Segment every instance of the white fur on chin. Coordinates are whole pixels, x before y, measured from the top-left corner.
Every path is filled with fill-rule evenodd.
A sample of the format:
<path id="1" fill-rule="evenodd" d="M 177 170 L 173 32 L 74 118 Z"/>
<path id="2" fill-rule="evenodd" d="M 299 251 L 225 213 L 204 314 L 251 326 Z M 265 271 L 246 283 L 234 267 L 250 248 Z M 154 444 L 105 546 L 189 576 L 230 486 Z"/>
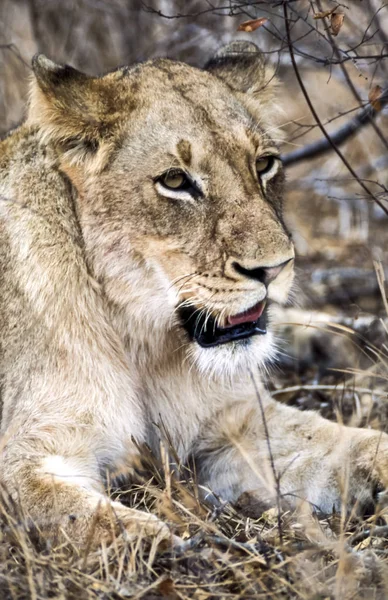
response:
<path id="1" fill-rule="evenodd" d="M 190 360 L 204 377 L 226 380 L 241 376 L 249 370 L 255 371 L 258 366 L 263 367 L 266 363 L 271 362 L 275 359 L 276 351 L 272 334 L 269 330 L 266 334 L 253 336 L 250 338 L 236 342 L 232 342 L 209 348 L 204 348 L 195 342 L 191 343 L 187 350 Z"/>

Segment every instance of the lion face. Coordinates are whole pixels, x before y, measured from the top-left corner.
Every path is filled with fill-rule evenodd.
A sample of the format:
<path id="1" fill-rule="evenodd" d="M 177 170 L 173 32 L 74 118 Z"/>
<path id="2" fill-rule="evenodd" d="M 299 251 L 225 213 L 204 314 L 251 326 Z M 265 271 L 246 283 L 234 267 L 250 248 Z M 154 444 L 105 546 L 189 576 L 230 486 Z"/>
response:
<path id="1" fill-rule="evenodd" d="M 98 79 L 87 77 L 67 67 L 60 67 L 41 57 L 36 68 L 39 86 L 31 107 L 30 120 L 38 123 L 44 134 L 58 146 L 62 167 L 78 191 L 79 214 L 90 260 L 108 298 L 127 323 L 129 335 L 157 340 L 161 346 L 166 335 L 185 351 L 203 371 L 231 371 L 261 362 L 272 355 L 272 338 L 267 318 L 271 302 L 286 302 L 293 279 L 293 247 L 282 219 L 283 171 L 267 114 L 268 92 L 247 88 L 247 78 L 253 80 L 255 86 L 263 82 L 263 67 L 256 47 L 249 44 L 242 53 L 235 45 L 224 51 L 202 71 L 183 64 L 165 60 L 154 61 L 130 70 L 121 70 Z M 84 106 L 77 120 L 66 105 Z M 68 130 L 78 127 L 78 137 Z M 50 84 L 55 72 L 56 89 Z M 72 84 L 72 99 L 67 89 Z"/>

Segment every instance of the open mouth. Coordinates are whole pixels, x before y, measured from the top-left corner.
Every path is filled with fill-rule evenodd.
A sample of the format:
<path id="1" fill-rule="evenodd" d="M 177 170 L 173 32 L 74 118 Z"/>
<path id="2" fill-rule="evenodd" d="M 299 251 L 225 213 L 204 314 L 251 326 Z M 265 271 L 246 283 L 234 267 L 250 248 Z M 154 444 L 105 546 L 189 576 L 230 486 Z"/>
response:
<path id="1" fill-rule="evenodd" d="M 266 303 L 264 299 L 248 310 L 233 316 L 228 317 L 226 326 L 222 327 L 218 326 L 213 316 L 208 316 L 206 312 L 192 307 L 180 307 L 179 312 L 182 324 L 192 340 L 196 341 L 201 347 L 209 347 L 249 338 L 255 335 L 263 335 L 267 333 Z"/>

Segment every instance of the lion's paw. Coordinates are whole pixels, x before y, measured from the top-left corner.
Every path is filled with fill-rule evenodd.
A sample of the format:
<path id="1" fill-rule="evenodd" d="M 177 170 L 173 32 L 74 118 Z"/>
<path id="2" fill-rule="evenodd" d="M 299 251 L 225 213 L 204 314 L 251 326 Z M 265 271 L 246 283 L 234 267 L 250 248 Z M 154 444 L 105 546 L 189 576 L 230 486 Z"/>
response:
<path id="1" fill-rule="evenodd" d="M 119 502 L 103 500 L 94 509 L 80 515 L 69 515 L 66 530 L 68 537 L 81 546 L 97 547 L 102 543 L 109 544 L 119 537 L 130 543 L 135 541 L 144 540 L 151 543 L 155 546 L 164 545 L 179 545 L 180 539 L 173 535 L 168 525 L 152 514 L 127 507 Z"/>

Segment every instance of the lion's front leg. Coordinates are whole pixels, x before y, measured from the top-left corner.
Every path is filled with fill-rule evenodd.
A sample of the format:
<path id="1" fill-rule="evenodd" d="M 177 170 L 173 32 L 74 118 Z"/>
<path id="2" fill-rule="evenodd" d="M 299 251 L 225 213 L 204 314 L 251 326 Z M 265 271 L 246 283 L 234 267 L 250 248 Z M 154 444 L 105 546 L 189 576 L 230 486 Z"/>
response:
<path id="1" fill-rule="evenodd" d="M 97 457 L 102 448 L 112 446 L 115 441 L 101 436 L 101 430 L 87 426 L 52 425 L 44 427 L 22 426 L 17 436 L 4 436 L 2 458 L 0 466 L 0 478 L 5 490 L 21 509 L 21 514 L 39 531 L 59 541 L 70 540 L 80 546 L 96 547 L 103 541 L 108 544 L 117 536 L 123 535 L 129 541 L 142 537 L 158 542 L 172 538 L 169 528 L 154 515 L 127 507 L 119 502 L 111 500 L 105 492 L 103 475 Z"/>
<path id="2" fill-rule="evenodd" d="M 267 397 L 262 398 L 264 417 L 258 400 L 246 402 L 236 402 L 220 412 L 213 425 L 208 426 L 196 444 L 195 454 L 201 483 L 226 500 L 235 501 L 245 492 L 251 492 L 257 499 L 258 506 L 263 508 L 276 505 L 278 495 L 284 505 L 295 506 L 302 501 L 307 501 L 314 510 L 329 513 L 346 505 L 347 511 L 364 511 L 376 498 L 377 489 L 388 484 L 388 436 L 377 431 L 344 427 L 326 420 L 312 412 L 302 412 L 278 403 Z"/>

